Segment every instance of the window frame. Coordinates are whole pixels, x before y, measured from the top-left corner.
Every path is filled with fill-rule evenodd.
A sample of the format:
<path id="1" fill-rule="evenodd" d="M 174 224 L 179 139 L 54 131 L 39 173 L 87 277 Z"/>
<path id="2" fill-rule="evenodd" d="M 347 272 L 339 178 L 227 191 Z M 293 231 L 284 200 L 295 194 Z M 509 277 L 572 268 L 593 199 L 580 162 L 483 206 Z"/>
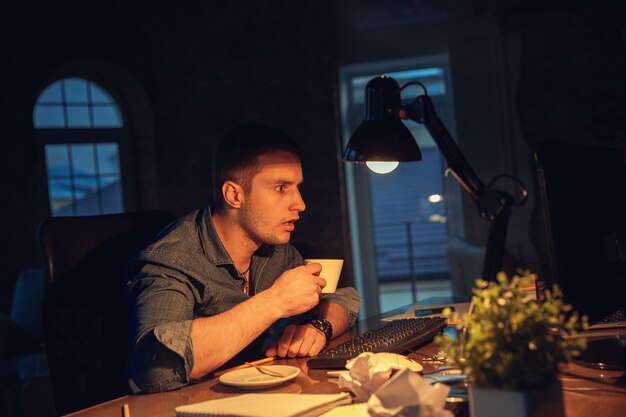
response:
<path id="1" fill-rule="evenodd" d="M 52 81 L 45 84 L 38 93 L 31 108 L 31 124 L 37 144 L 38 153 L 44 166 L 43 174 L 45 185 L 45 193 L 47 200 L 47 213 L 49 218 L 53 215 L 50 202 L 50 192 L 48 184 L 48 176 L 45 149 L 46 145 L 58 145 L 116 143 L 118 147 L 121 185 L 123 202 L 122 212 L 132 211 L 136 205 L 135 183 L 132 154 L 133 150 L 130 141 L 128 112 L 116 93 L 107 85 L 100 80 L 95 80 L 88 76 L 77 74 L 58 76 Z M 113 102 L 118 108 L 122 122 L 122 127 L 96 127 L 90 128 L 82 127 L 78 128 L 66 127 L 47 127 L 43 128 L 35 126 L 34 113 L 40 96 L 50 86 L 62 80 L 78 78 L 94 84 L 109 94 Z"/>
<path id="2" fill-rule="evenodd" d="M 361 317 L 370 317 L 380 313 L 379 283 L 377 273 L 373 216 L 371 200 L 371 191 L 367 172 L 354 164 L 344 163 L 347 202 L 349 217 L 349 229 L 352 246 L 352 254 L 355 285 L 362 297 Z M 352 78 L 372 74 L 381 74 L 425 68 L 438 67 L 444 68 L 444 78 L 446 85 L 445 97 L 431 97 L 434 104 L 446 102 L 446 114 L 441 118 L 446 120 L 446 126 L 454 137 L 455 133 L 452 84 L 448 54 L 436 54 L 396 60 L 382 61 L 339 66 L 339 86 L 340 112 L 342 128 L 342 150 L 346 146 L 351 134 L 350 121 L 358 115 L 362 119 L 362 112 L 358 108 L 363 105 L 353 103 L 350 84 Z M 448 199 L 446 206 L 448 237 L 461 236 L 464 231 L 460 188 L 454 180 L 446 177 L 444 181 L 445 194 Z"/>

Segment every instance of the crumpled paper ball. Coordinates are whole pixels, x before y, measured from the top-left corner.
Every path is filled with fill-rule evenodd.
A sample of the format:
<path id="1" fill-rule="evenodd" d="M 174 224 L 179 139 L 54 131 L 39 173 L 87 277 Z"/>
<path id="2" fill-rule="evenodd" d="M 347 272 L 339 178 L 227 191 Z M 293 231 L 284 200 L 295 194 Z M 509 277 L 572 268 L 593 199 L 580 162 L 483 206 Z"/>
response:
<path id="1" fill-rule="evenodd" d="M 367 403 L 369 417 L 453 417 L 453 413 L 449 410 L 444 409 L 447 396 L 450 390 L 449 386 L 439 383 L 432 385 L 425 381 L 423 377 L 407 369 L 403 369 L 372 393 Z"/>
<path id="2" fill-rule="evenodd" d="M 350 372 L 339 376 L 338 383 L 339 387 L 348 389 L 353 393 L 360 402 L 365 402 L 370 398 L 371 394 L 389 379 L 393 371 L 393 366 L 388 362 L 381 359 L 371 352 L 365 352 L 346 362 L 346 368 Z"/>

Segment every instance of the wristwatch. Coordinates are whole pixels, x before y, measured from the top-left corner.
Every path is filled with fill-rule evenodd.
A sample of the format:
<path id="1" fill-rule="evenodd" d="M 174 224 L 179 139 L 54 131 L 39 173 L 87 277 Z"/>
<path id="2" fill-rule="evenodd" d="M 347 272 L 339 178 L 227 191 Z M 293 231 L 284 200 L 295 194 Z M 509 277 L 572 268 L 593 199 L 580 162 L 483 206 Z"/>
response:
<path id="1" fill-rule="evenodd" d="M 325 348 L 329 344 L 332 337 L 333 331 L 332 325 L 325 317 L 320 314 L 316 314 L 307 318 L 304 324 L 310 324 L 325 335 L 326 341 Z"/>

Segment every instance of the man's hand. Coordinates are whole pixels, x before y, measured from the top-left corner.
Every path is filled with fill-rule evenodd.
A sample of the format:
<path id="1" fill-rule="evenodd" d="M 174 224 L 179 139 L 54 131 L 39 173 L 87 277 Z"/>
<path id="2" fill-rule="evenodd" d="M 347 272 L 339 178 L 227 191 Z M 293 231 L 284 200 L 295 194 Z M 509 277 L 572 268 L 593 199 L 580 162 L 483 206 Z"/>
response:
<path id="1" fill-rule="evenodd" d="M 280 339 L 271 347 L 266 352 L 266 356 L 271 357 L 275 356 L 292 358 L 296 357 L 315 356 L 325 347 L 326 340 L 325 335 L 310 324 L 304 325 L 288 325 Z"/>
<path id="2" fill-rule="evenodd" d="M 321 271 L 321 264 L 312 264 L 300 266 L 284 272 L 267 291 L 266 295 L 271 297 L 275 300 L 273 304 L 281 309 L 281 317 L 288 317 L 300 314 L 310 310 L 318 304 L 322 288 L 326 285 L 326 281 L 318 276 Z"/>

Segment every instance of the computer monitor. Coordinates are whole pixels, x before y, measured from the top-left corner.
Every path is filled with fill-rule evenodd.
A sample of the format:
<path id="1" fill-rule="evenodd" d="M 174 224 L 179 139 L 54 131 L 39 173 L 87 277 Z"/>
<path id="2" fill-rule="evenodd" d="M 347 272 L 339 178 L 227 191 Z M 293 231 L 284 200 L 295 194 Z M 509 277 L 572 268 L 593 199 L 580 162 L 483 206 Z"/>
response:
<path id="1" fill-rule="evenodd" d="M 582 145 L 550 143 L 534 146 L 534 155 L 544 224 L 547 271 L 544 280 L 556 283 L 562 288 L 565 298 L 580 313 L 588 315 L 590 323 L 594 323 L 620 310 L 624 311 L 626 304 L 626 166 L 624 154 L 620 149 Z"/>

